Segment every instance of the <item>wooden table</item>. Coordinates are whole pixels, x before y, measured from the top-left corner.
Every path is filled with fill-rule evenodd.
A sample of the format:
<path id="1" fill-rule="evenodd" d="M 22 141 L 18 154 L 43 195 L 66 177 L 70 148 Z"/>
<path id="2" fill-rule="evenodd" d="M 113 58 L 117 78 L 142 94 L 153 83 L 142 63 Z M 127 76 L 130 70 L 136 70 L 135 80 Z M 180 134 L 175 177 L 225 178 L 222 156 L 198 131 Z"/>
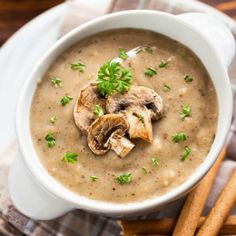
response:
<path id="1" fill-rule="evenodd" d="M 2 44 L 18 29 L 31 19 L 38 15 L 42 12 L 60 3 L 64 2 L 64 0 L 7 0 L 0 0 L 0 45 Z M 219 9 L 232 17 L 236 19 L 236 0 L 202 0 L 202 1 L 215 7 Z"/>

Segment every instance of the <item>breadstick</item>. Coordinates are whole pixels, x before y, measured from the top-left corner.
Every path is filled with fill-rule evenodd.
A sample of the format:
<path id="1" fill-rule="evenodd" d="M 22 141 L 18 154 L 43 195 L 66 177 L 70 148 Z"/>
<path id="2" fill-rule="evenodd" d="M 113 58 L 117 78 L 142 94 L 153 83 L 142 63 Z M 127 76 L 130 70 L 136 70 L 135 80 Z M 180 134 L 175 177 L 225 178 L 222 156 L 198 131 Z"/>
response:
<path id="1" fill-rule="evenodd" d="M 120 224 L 123 230 L 124 234 L 124 236 L 127 236 L 139 234 L 157 234 L 168 235 L 172 234 L 176 221 L 175 219 L 171 219 L 168 218 L 164 219 L 146 220 L 126 221 L 121 221 Z M 227 220 L 225 222 L 220 232 L 223 235 L 236 235 L 236 216 L 229 216 Z M 205 217 L 201 217 L 198 223 L 198 224 L 197 228 L 201 227 L 205 221 Z"/>
<path id="2" fill-rule="evenodd" d="M 220 195 L 217 200 L 214 206 L 210 212 L 201 228 L 199 230 L 197 234 L 197 236 L 209 236 L 207 235 L 213 236 L 217 236 L 219 233 L 222 226 L 228 215 L 232 209 L 235 203 L 236 197 L 236 171 L 235 169 L 231 177 Z"/>
<path id="3" fill-rule="evenodd" d="M 206 202 L 212 186 L 214 182 L 215 177 L 222 162 L 226 154 L 226 148 L 223 148 L 217 160 L 211 169 L 196 188 L 189 194 L 186 200 L 181 212 L 175 228 L 173 234 L 173 236 L 193 236 L 196 230 L 201 214 Z"/>

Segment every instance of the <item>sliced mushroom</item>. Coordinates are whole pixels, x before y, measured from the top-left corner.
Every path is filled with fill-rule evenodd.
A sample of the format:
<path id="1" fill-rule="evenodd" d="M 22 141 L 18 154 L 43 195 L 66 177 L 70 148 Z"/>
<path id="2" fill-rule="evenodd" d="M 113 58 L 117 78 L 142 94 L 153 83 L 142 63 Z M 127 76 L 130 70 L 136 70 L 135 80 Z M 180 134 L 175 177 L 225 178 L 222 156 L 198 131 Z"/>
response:
<path id="1" fill-rule="evenodd" d="M 94 110 L 96 105 L 100 105 L 105 112 L 105 99 L 100 97 L 99 93 L 97 89 L 97 85 L 95 83 L 91 83 L 91 84 L 81 91 L 81 92 L 75 104 L 74 111 L 74 117 L 75 123 L 81 131 L 86 132 L 87 132 L 88 127 L 92 124 L 92 122 L 98 118 L 94 113 Z"/>
<path id="2" fill-rule="evenodd" d="M 116 93 L 109 97 L 106 102 L 106 109 L 108 113 L 117 113 L 121 112 L 126 115 L 130 126 L 128 131 L 130 138 L 141 138 L 145 141 L 152 142 L 153 137 L 152 132 L 151 120 L 157 121 L 163 114 L 163 103 L 161 97 L 153 90 L 149 88 L 141 86 L 132 86 L 128 92 L 123 94 Z"/>
<path id="3" fill-rule="evenodd" d="M 132 105 L 128 107 L 127 107 L 124 113 L 126 115 L 128 123 L 130 124 L 129 130 L 128 130 L 130 138 L 140 138 L 148 142 L 151 142 L 153 138 L 152 130 L 152 126 L 150 117 L 150 113 L 148 109 L 144 106 L 138 106 Z"/>
<path id="4" fill-rule="evenodd" d="M 130 152 L 135 145 L 126 138 L 124 136 L 129 127 L 129 125 L 125 118 L 125 116 L 121 114 L 108 114 L 100 117 L 92 123 L 88 129 L 88 145 L 93 152 L 97 155 L 103 155 L 111 149 L 115 151 L 120 157 L 124 157 Z"/>

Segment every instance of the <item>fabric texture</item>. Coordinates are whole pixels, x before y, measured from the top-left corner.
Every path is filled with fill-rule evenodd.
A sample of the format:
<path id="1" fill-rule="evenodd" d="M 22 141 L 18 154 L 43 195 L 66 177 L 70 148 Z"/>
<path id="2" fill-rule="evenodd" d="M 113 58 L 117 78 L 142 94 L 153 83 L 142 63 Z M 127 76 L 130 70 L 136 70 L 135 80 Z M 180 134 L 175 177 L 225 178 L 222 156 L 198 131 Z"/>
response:
<path id="1" fill-rule="evenodd" d="M 120 227 L 115 219 L 110 218 L 93 214 L 80 210 L 75 210 L 57 219 L 50 221 L 35 221 L 30 219 L 23 215 L 15 209 L 9 197 L 7 186 L 7 178 L 9 167 L 13 158 L 9 158 L 8 162 L 0 166 L 0 235 L 13 236 L 23 235 L 40 236 L 49 235 L 56 236 L 115 236 L 120 234 Z M 102 0 L 100 4 L 93 5 L 86 1 L 77 1 L 71 0 L 66 2 L 67 8 L 63 20 L 59 37 L 63 35 L 77 26 L 94 18 L 105 14 L 122 10 L 133 9 L 150 9 L 159 10 L 176 14 L 191 11 L 195 9 L 188 9 L 175 4 L 175 1 L 135 0 L 123 1 L 125 0 Z M 219 193 L 225 184 L 231 172 L 236 166 L 236 117 L 233 120 L 228 142 L 228 151 L 227 158 L 222 165 L 207 203 L 204 212 L 205 215 L 212 206 Z M 179 200 L 170 204 L 159 212 L 144 216 L 137 217 L 141 219 L 172 217 L 176 218 L 183 203 L 184 199 Z M 230 69 L 230 76 L 234 81 L 236 77 L 236 58 Z M 15 157 L 17 150 L 17 143 L 6 154 Z M 236 97 L 234 100 L 234 114 L 236 114 Z M 235 30 L 236 26 L 233 30 L 236 36 Z"/>

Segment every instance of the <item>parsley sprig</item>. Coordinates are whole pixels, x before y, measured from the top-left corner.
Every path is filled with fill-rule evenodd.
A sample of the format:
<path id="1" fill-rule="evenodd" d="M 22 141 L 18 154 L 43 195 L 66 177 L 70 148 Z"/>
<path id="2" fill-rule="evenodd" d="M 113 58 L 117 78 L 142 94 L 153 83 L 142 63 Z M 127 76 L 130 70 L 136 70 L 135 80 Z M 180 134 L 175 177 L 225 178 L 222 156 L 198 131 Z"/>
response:
<path id="1" fill-rule="evenodd" d="M 130 87 L 132 80 L 132 75 L 128 69 L 121 66 L 120 63 L 110 61 L 106 63 L 101 67 L 100 68 L 98 72 L 98 85 L 97 83 L 99 93 L 103 96 L 110 95 L 111 95 L 115 92 L 119 92 L 120 93 L 128 91 Z"/>
<path id="2" fill-rule="evenodd" d="M 90 176 L 91 181 L 94 182 L 99 179 L 98 178 L 97 176 L 96 176 Z"/>
<path id="3" fill-rule="evenodd" d="M 73 97 L 71 96 L 65 95 L 65 96 L 61 98 L 60 102 L 62 106 L 64 106 L 70 102 L 72 99 L 73 101 Z"/>
<path id="4" fill-rule="evenodd" d="M 191 112 L 191 107 L 188 105 L 183 105 L 182 110 L 180 113 L 180 116 L 183 121 L 185 118 L 190 116 Z"/>
<path id="5" fill-rule="evenodd" d="M 126 52 L 125 49 L 121 48 L 119 50 L 119 57 L 124 60 L 125 60 L 129 57 L 128 56 Z"/>
<path id="6" fill-rule="evenodd" d="M 159 163 L 157 158 L 156 157 L 152 157 L 151 159 L 153 167 L 154 166 L 159 166 Z"/>
<path id="7" fill-rule="evenodd" d="M 163 91 L 165 92 L 169 92 L 171 89 L 172 88 L 168 85 L 166 83 L 163 87 Z"/>
<path id="8" fill-rule="evenodd" d="M 184 81 L 188 83 L 192 82 L 193 80 L 192 76 L 188 75 L 185 75 L 184 77 Z"/>
<path id="9" fill-rule="evenodd" d="M 73 164 L 77 162 L 78 156 L 78 154 L 76 153 L 70 152 L 66 152 L 68 153 L 65 153 L 62 159 L 62 161 Z"/>
<path id="10" fill-rule="evenodd" d="M 155 69 L 151 68 L 147 68 L 147 70 L 143 73 L 146 75 L 150 77 L 152 77 L 157 74 L 157 71 Z"/>
<path id="11" fill-rule="evenodd" d="M 176 143 L 181 142 L 187 140 L 187 135 L 185 133 L 181 132 L 179 132 L 175 133 L 172 137 L 172 141 Z"/>
<path id="12" fill-rule="evenodd" d="M 45 141 L 46 141 L 48 147 L 51 148 L 55 146 L 56 142 L 56 138 L 55 138 L 54 134 L 53 134 L 49 132 L 45 137 Z"/>
<path id="13" fill-rule="evenodd" d="M 168 64 L 168 62 L 163 60 L 162 59 L 159 65 L 159 68 L 165 68 Z"/>
<path id="14" fill-rule="evenodd" d="M 78 62 L 71 63 L 71 69 L 73 70 L 77 70 L 82 73 L 84 72 L 85 65 L 82 63 L 78 61 Z"/>
<path id="15" fill-rule="evenodd" d="M 56 88 L 62 87 L 62 82 L 61 78 L 53 76 L 50 77 L 50 78 L 52 85 Z"/>
<path id="16" fill-rule="evenodd" d="M 103 116 L 101 115 L 105 115 L 104 114 L 103 108 L 99 105 L 96 105 L 94 110 L 94 114 L 98 117 Z"/>
<path id="17" fill-rule="evenodd" d="M 57 119 L 57 117 L 56 116 L 52 116 L 51 118 L 50 116 L 49 122 L 53 125 L 56 123 Z"/>
<path id="18" fill-rule="evenodd" d="M 131 182 L 132 180 L 132 174 L 130 173 L 126 173 L 128 174 L 123 174 L 117 177 L 116 176 L 116 181 L 121 185 L 127 184 Z"/>
<path id="19" fill-rule="evenodd" d="M 137 117 L 137 118 L 140 122 L 144 123 L 144 116 L 145 115 L 141 114 L 134 113 L 133 115 Z"/>
<path id="20" fill-rule="evenodd" d="M 184 149 L 183 154 L 181 156 L 181 161 L 187 160 L 186 159 L 189 155 L 191 151 L 191 149 L 187 146 L 185 146 Z"/>

